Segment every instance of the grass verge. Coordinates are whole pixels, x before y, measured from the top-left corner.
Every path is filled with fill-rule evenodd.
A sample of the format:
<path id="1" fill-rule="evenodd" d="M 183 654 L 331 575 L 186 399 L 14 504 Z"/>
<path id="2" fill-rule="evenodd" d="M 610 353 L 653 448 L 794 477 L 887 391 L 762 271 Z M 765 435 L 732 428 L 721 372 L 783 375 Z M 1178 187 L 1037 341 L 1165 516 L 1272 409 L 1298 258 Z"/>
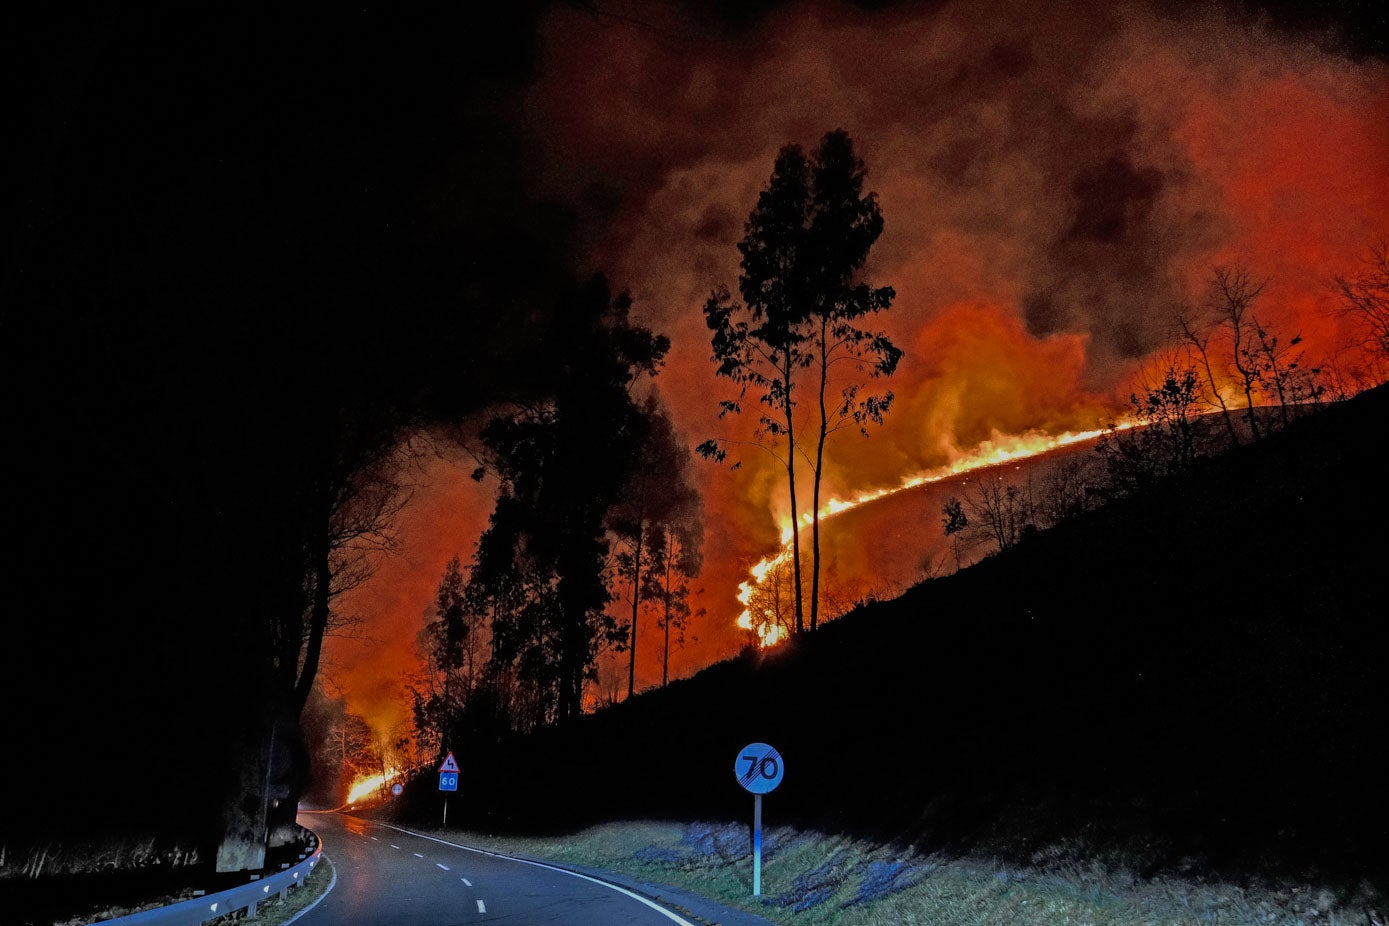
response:
<path id="1" fill-rule="evenodd" d="M 688 890 L 776 923 L 800 926 L 1208 926 L 1386 926 L 1386 900 L 1367 885 L 1340 893 L 1320 884 L 1236 883 L 1193 876 L 1139 877 L 1121 868 L 1105 867 L 1069 851 L 1053 850 L 1024 867 L 982 857 L 946 858 L 835 836 L 773 827 L 764 832 L 762 897 L 751 897 L 751 847 L 747 826 L 722 823 L 629 822 L 609 824 L 553 838 L 494 837 L 485 834 L 431 831 L 438 836 L 495 851 L 610 872 Z"/>
<path id="2" fill-rule="evenodd" d="M 330 860 L 325 857 L 324 864 L 316 865 L 300 887 L 290 890 L 283 901 L 277 895 L 258 906 L 254 922 L 259 926 L 284 926 L 297 918 L 320 900 L 328 891 L 334 880 L 334 873 Z M 225 926 L 248 921 L 244 911 L 238 911 L 210 921 L 204 926 Z"/>

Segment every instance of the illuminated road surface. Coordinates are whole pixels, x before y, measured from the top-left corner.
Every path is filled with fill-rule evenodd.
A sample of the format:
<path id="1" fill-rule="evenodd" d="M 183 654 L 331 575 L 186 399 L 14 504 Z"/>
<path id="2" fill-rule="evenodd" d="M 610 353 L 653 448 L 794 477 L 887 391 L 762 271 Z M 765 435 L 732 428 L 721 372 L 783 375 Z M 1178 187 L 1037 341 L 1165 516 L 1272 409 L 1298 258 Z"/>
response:
<path id="1" fill-rule="evenodd" d="M 706 900 L 696 916 L 670 911 L 631 891 L 541 865 L 495 856 L 353 817 L 328 813 L 300 815 L 300 823 L 319 834 L 336 876 L 336 887 L 315 907 L 295 922 L 295 926 L 453 926 L 457 924 L 505 923 L 522 926 L 700 926 L 702 920 L 737 926 L 754 926 L 768 921 L 743 912 L 718 908 Z"/>

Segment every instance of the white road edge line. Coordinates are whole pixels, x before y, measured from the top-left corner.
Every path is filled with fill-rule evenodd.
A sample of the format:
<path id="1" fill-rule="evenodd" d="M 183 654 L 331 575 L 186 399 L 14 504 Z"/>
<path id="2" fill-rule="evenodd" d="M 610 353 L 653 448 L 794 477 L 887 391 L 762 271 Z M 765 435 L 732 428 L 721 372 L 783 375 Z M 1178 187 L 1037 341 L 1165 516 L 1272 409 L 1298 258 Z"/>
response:
<path id="1" fill-rule="evenodd" d="M 462 845 L 388 824 L 372 821 L 372 824 L 388 828 L 420 838 L 479 854 L 544 868 L 604 886 L 644 904 L 681 926 L 697 926 L 693 923 L 681 917 L 647 898 L 618 885 L 571 870 L 541 862 L 509 856 L 504 854 Z"/>
<path id="2" fill-rule="evenodd" d="M 324 860 L 330 865 L 331 871 L 331 876 L 329 885 L 325 888 L 324 892 L 309 905 L 284 922 L 283 926 L 288 926 L 309 912 L 327 897 L 329 893 L 333 890 L 336 884 L 336 866 L 331 864 L 331 860 L 325 857 Z M 302 884 L 299 889 L 304 889 Z"/>
<path id="3" fill-rule="evenodd" d="M 477 902 L 478 911 L 480 914 L 487 913 L 486 908 L 483 900 L 479 899 Z"/>
<path id="4" fill-rule="evenodd" d="M 450 871 L 449 867 L 440 863 L 436 863 L 436 866 L 445 871 Z"/>

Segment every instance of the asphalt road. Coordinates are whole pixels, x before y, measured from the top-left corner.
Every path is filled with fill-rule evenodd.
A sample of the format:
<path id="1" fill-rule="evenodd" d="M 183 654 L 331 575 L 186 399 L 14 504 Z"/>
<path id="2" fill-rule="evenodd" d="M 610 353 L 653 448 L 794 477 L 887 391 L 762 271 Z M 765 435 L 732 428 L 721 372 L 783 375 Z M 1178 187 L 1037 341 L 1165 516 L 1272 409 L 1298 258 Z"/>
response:
<path id="1" fill-rule="evenodd" d="M 595 872 L 577 872 L 531 860 L 513 859 L 350 816 L 325 813 L 300 815 L 300 823 L 318 833 L 335 872 L 336 885 L 320 903 L 296 921 L 296 926 L 458 926 L 462 924 L 504 923 L 519 926 L 701 926 L 713 922 L 734 926 L 756 926 L 767 921 L 746 913 L 717 906 L 704 899 L 661 886 L 645 885 L 613 876 L 609 882 Z"/>

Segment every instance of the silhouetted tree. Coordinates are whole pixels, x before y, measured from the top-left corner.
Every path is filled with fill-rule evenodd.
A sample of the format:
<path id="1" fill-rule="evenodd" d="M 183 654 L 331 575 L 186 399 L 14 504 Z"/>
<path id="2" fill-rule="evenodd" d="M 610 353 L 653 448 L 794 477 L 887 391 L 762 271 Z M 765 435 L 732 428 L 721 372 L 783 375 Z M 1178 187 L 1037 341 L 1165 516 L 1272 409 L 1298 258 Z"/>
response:
<path id="1" fill-rule="evenodd" d="M 370 755 L 372 739 L 371 731 L 365 720 L 349 711 L 341 696 L 330 695 L 323 690 L 322 684 L 316 684 L 301 715 L 301 727 L 311 761 L 310 782 L 305 796 L 322 806 L 333 807 L 343 802 L 351 781 L 375 760 Z"/>
<path id="2" fill-rule="evenodd" d="M 809 263 L 808 312 L 805 324 L 817 374 L 818 426 L 812 470 L 812 568 L 809 627 L 813 631 L 818 624 L 821 565 L 820 504 L 827 438 L 851 422 L 866 436 L 868 423 L 881 424 L 893 400 L 893 393 L 863 394 L 864 380 L 893 374 L 903 354 L 885 334 L 856 327 L 863 318 L 888 309 L 896 292 L 889 286 L 874 288 L 856 279 L 871 249 L 883 230 L 883 219 L 874 193 L 862 194 L 866 170 L 846 132 L 839 130 L 825 134 L 811 166 L 811 189 L 805 211 L 808 228 L 805 259 Z"/>
<path id="3" fill-rule="evenodd" d="M 1183 339 L 1200 363 L 1205 381 L 1205 393 L 1207 401 L 1219 410 L 1230 446 L 1238 446 L 1241 442 L 1228 402 L 1224 395 L 1222 377 L 1217 375 L 1217 362 L 1213 357 L 1213 341 L 1218 327 L 1212 327 L 1198 319 L 1195 312 L 1188 310 L 1179 314 L 1177 322 Z"/>
<path id="4" fill-rule="evenodd" d="M 171 827 L 195 828 L 201 846 L 223 869 L 259 868 L 269 834 L 267 815 L 291 821 L 306 766 L 298 721 L 320 663 L 323 636 L 341 619 L 334 596 L 358 577 L 377 489 L 402 438 L 420 424 L 486 408 L 546 366 L 516 363 L 564 270 L 550 218 L 527 204 L 509 137 L 487 102 L 465 91 L 455 107 L 437 105 L 439 88 L 519 86 L 526 78 L 534 10 L 457 10 L 447 22 L 383 17 L 364 29 L 360 10 L 248 33 L 239 14 L 205 8 L 189 17 L 125 14 L 38 19 L 23 56 L 35 90 L 14 145 L 31 195 L 22 203 L 23 229 L 3 256 L 0 367 L 5 393 L 42 398 L 6 406 L 3 431 L 15 447 L 43 448 L 25 461 L 10 453 L 5 481 L 30 487 L 8 522 L 29 540 L 12 591 L 30 604 L 34 651 L 61 648 L 66 666 L 104 696 L 51 694 L 50 711 L 61 719 L 75 709 L 94 719 L 87 747 L 108 757 L 107 784 L 116 791 L 139 785 L 147 765 L 168 767 L 202 753 L 214 728 L 221 758 L 138 811 Z M 140 626 L 100 631 L 70 609 L 90 588 L 115 608 L 141 614 Z M 74 824 L 115 833 L 126 809 L 111 802 L 67 812 Z M 265 85 L 297 90 L 248 96 L 225 62 L 252 58 Z M 481 21 L 497 40 L 460 59 L 448 36 Z M 42 743 L 66 722 L 17 720 L 15 741 Z M 78 536 L 101 552 L 102 567 L 71 571 Z M 0 673 L 25 685 L 40 664 L 26 651 Z M 123 729 L 131 715 L 162 731 L 157 744 Z M 134 678 L 158 679 L 172 694 L 155 705 Z M 304 101 L 330 89 L 336 104 L 305 117 Z M 454 131 L 475 117 L 493 122 L 484 134 Z M 366 54 L 383 63 L 370 77 L 356 65 Z M 54 576 L 74 594 L 52 596 Z"/>
<path id="5" fill-rule="evenodd" d="M 682 517 L 660 524 L 653 536 L 650 560 L 643 579 L 649 600 L 658 608 L 658 623 L 663 635 L 662 668 L 662 687 L 668 684 L 671 645 L 683 646 L 686 624 L 695 615 L 689 603 L 690 591 L 689 580 L 699 573 L 702 562 L 702 529 L 698 514 L 698 496 L 691 491 L 685 495 L 685 509 Z"/>
<path id="6" fill-rule="evenodd" d="M 789 635 L 795 632 L 795 583 L 807 570 L 795 570 L 789 555 L 779 555 L 771 560 L 759 580 L 747 583 L 744 601 L 754 642 Z"/>
<path id="7" fill-rule="evenodd" d="M 1254 319 L 1252 315 L 1252 307 L 1267 285 L 1268 280 L 1254 281 L 1247 269 L 1240 267 L 1215 267 L 1209 287 L 1208 306 L 1225 328 L 1230 342 L 1229 362 L 1238 379 L 1237 385 L 1244 397 L 1246 410 L 1245 416 L 1251 438 L 1257 441 L 1261 434 L 1260 424 L 1255 410 L 1259 376 L 1256 363 L 1257 349 L 1253 344 Z"/>
<path id="8" fill-rule="evenodd" d="M 1095 472 L 1095 464 L 1091 456 L 1064 459 L 1046 472 L 1037 500 L 1038 527 L 1052 527 L 1095 506 L 1100 479 Z"/>
<path id="9" fill-rule="evenodd" d="M 535 696 L 533 718 L 565 720 L 581 713 L 583 687 L 591 676 L 599 647 L 620 642 L 625 634 L 605 609 L 612 597 L 603 577 L 609 554 L 608 521 L 638 460 L 649 424 L 630 392 L 636 378 L 655 374 L 669 347 L 669 340 L 631 322 L 629 296 L 612 297 L 606 280 L 598 274 L 565 301 L 553 324 L 555 380 L 551 397 L 493 416 L 481 430 L 482 457 L 500 482 L 498 499 L 469 582 L 478 603 L 492 605 L 493 662 L 510 665 Z"/>
<path id="10" fill-rule="evenodd" d="M 689 542 L 698 536 L 698 495 L 690 484 L 689 463 L 690 455 L 687 445 L 679 438 L 656 393 L 650 395 L 643 408 L 648 430 L 620 500 L 609 513 L 609 527 L 625 548 L 616 556 L 616 571 L 626 582 L 631 596 L 631 617 L 625 647 L 628 652 L 628 698 L 634 693 L 640 607 L 643 595 L 652 588 L 647 575 L 657 568 L 657 552 L 669 560 L 671 542 L 689 550 L 688 555 L 677 554 L 664 566 L 687 577 L 694 575 L 678 567 L 692 564 L 697 573 L 699 562 L 698 542 Z"/>
<path id="11" fill-rule="evenodd" d="M 420 676 L 411 686 L 417 735 L 440 748 L 468 708 L 471 695 L 478 682 L 483 616 L 474 609 L 467 593 L 467 585 L 459 558 L 454 556 L 447 565 L 431 608 L 432 614 L 418 635 L 417 643 L 422 669 Z"/>
<path id="12" fill-rule="evenodd" d="M 1144 395 L 1130 394 L 1130 412 L 1140 424 L 1130 427 L 1112 425 L 1096 444 L 1096 450 L 1106 465 L 1107 491 L 1117 495 L 1129 494 L 1155 482 L 1187 473 L 1208 444 L 1205 424 L 1198 411 L 1198 377 L 1194 367 L 1179 368 L 1170 365 L 1163 371 L 1161 381 L 1147 390 Z"/>
<path id="13" fill-rule="evenodd" d="M 1229 445 L 1239 445 L 1243 439 L 1225 393 L 1230 387 L 1238 390 L 1244 402 L 1243 427 L 1250 439 L 1257 440 L 1271 426 L 1285 426 L 1295 415 L 1320 403 L 1327 391 L 1321 367 L 1308 365 L 1300 333 L 1286 339 L 1260 317 L 1254 305 L 1267 288 L 1268 280 L 1254 281 L 1247 269 L 1240 267 L 1216 267 L 1208 284 L 1206 300 L 1200 308 L 1184 310 L 1178 317 L 1178 326 L 1190 356 L 1181 364 L 1199 367 L 1205 387 L 1197 393 L 1205 403 L 1219 410 Z M 1272 406 L 1277 412 L 1276 419 L 1258 414 L 1258 405 Z"/>
<path id="14" fill-rule="evenodd" d="M 1352 322 L 1359 333 L 1363 346 L 1382 357 L 1389 357 L 1389 239 L 1382 239 L 1372 250 L 1361 273 L 1351 276 L 1336 276 L 1333 281 L 1339 298 L 1338 314 Z"/>
<path id="15" fill-rule="evenodd" d="M 964 531 L 971 525 L 962 501 L 957 497 L 952 497 L 942 505 L 942 522 L 945 535 L 951 539 L 954 556 L 958 572 L 962 564 L 962 543 Z"/>
<path id="16" fill-rule="evenodd" d="M 721 417 L 740 413 L 750 392 L 761 407 L 751 443 L 771 454 L 786 471 L 792 527 L 794 630 L 804 630 L 796 469 L 798 441 L 795 417 L 797 380 L 813 359 L 802 324 L 808 310 L 808 280 L 804 257 L 807 232 L 806 208 L 810 195 L 810 167 L 799 145 L 788 145 L 778 153 L 771 178 L 744 226 L 746 232 L 738 247 L 742 256 L 739 286 L 744 304 L 735 303 L 726 287 L 718 287 L 703 306 L 718 374 L 738 386 L 738 398 L 719 402 Z M 725 441 L 708 440 L 697 447 L 702 456 L 721 461 L 726 459 Z"/>
<path id="17" fill-rule="evenodd" d="M 767 410 L 760 414 L 753 443 L 772 453 L 786 470 L 790 505 L 795 631 L 805 630 L 796 456 L 803 453 L 796 423 L 797 385 L 807 375 L 817 408 L 813 457 L 807 454 L 813 480 L 811 514 L 810 628 L 818 623 L 820 561 L 819 505 L 828 436 L 853 422 L 866 436 L 868 423 L 881 423 L 892 401 L 892 393 L 864 394 L 864 380 L 893 374 L 902 353 L 884 334 L 856 327 L 864 317 L 888 309 L 895 294 L 891 287 L 872 288 L 856 278 L 884 225 L 875 195 L 861 192 L 866 171 L 843 130 L 826 133 L 813 159 L 807 159 L 799 145 L 786 145 L 777 156 L 772 175 L 745 225 L 739 285 L 744 304 L 736 304 L 726 289 L 717 289 L 704 307 L 718 373 L 740 386 L 738 398 L 721 403 L 721 416 L 739 413 L 750 390 Z M 724 442 L 710 440 L 698 448 L 708 457 L 725 460 Z"/>
<path id="18" fill-rule="evenodd" d="M 965 492 L 965 502 L 972 517 L 968 522 L 978 534 L 992 542 L 998 551 L 1006 550 L 1016 545 L 1029 533 L 1037 529 L 1036 519 L 1037 505 L 1029 482 L 1021 486 L 1010 483 L 1001 476 L 986 475 L 975 482 L 973 487 Z"/>
<path id="19" fill-rule="evenodd" d="M 1279 426 L 1286 426 L 1295 415 L 1319 404 L 1326 389 L 1320 381 L 1320 368 L 1306 366 L 1301 334 L 1296 335 L 1286 341 L 1255 317 L 1253 321 L 1253 335 L 1249 350 L 1249 364 L 1256 375 L 1262 395 L 1277 404 Z"/>

